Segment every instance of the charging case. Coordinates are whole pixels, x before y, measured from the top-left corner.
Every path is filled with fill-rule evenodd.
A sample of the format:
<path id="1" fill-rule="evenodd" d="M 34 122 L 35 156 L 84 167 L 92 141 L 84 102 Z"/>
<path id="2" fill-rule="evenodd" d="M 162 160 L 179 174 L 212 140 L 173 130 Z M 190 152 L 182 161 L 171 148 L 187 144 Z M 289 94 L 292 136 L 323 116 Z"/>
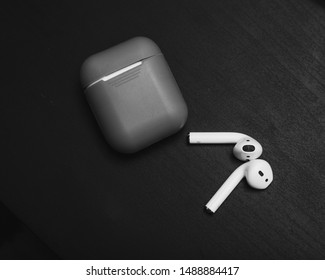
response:
<path id="1" fill-rule="evenodd" d="M 179 88 L 159 47 L 150 39 L 143 37 L 136 37 L 106 50 L 93 55 L 86 59 L 81 68 L 81 80 L 86 98 L 108 143 L 119 152 L 132 153 L 140 150 L 180 130 L 185 124 L 187 117 L 187 107 Z"/>

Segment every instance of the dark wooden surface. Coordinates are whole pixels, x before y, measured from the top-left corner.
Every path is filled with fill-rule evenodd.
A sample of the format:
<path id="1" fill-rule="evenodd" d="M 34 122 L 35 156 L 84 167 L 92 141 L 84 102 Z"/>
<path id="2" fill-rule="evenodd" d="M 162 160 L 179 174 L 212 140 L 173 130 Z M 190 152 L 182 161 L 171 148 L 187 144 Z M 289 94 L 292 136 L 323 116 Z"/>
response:
<path id="1" fill-rule="evenodd" d="M 300 0 L 296 1 L 150 1 L 25 1 L 19 4 L 8 4 L 4 8 L 2 42 L 3 46 L 2 77 L 0 100 L 1 124 L 1 176 L 0 199 L 34 234 L 61 258 L 120 259 L 138 258 L 155 259 L 325 259 L 325 154 L 324 143 L 325 105 L 325 1 Z M 79 81 L 79 71 L 82 61 L 88 56 L 137 35 L 150 37 L 160 46 L 181 89 L 189 109 L 188 123 L 179 133 L 134 155 L 123 155 L 113 151 L 106 143 L 83 96 Z M 235 168 L 242 163 L 232 157 L 232 145 L 189 146 L 185 141 L 188 131 L 233 131 L 245 133 L 259 140 L 264 149 L 262 158 L 268 160 L 274 171 L 274 183 L 265 191 L 252 190 L 243 180 L 215 215 L 209 215 L 203 210 L 204 205 Z"/>
<path id="2" fill-rule="evenodd" d="M 36 259 L 34 260 L 43 259 L 59 259 L 60 257 L 56 254 L 45 244 L 21 221 L 11 213 L 12 212 L 1 203 L 0 204 L 0 219 L 1 223 L 0 240 L 0 260 L 15 260 Z"/>

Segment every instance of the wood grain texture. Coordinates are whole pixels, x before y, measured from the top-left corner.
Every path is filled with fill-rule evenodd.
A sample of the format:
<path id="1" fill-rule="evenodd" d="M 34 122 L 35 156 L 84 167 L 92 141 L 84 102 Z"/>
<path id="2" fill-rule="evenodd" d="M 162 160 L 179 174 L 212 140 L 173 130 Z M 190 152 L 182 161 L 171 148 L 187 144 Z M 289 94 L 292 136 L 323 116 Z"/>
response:
<path id="1" fill-rule="evenodd" d="M 62 258 L 117 259 L 325 259 L 325 105 L 325 1 L 300 0 L 272 1 L 144 1 L 52 2 L 34 1 L 6 7 L 4 42 L 6 48 L 3 75 L 5 79 L 0 97 L 1 115 L 2 177 L 0 199 L 9 208 L 53 250 Z M 181 132 L 134 155 L 123 155 L 115 152 L 106 144 L 83 96 L 78 75 L 82 61 L 88 56 L 137 35 L 149 36 L 160 46 L 181 89 L 189 109 L 189 116 L 186 126 Z M 274 181 L 266 191 L 252 190 L 243 180 L 214 216 L 203 210 L 204 205 L 233 170 L 242 163 L 232 157 L 232 145 L 189 146 L 185 141 L 188 131 L 233 131 L 245 133 L 260 141 L 264 149 L 262 158 L 270 163 L 274 171 Z"/>

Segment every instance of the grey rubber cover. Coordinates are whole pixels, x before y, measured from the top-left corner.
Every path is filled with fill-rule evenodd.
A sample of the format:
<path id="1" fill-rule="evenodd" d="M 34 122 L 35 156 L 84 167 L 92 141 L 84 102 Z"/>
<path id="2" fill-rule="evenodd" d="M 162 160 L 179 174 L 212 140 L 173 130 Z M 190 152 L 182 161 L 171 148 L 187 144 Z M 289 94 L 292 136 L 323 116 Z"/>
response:
<path id="1" fill-rule="evenodd" d="M 95 54 L 86 59 L 83 64 L 81 68 L 81 81 L 84 89 L 85 88 L 95 81 L 101 78 L 106 75 L 110 74 L 118 70 L 134 63 L 141 60 L 161 53 L 161 51 L 157 45 L 151 40 L 145 37 L 136 37 L 124 42 L 119 44 L 115 46 L 103 51 Z"/>
<path id="2" fill-rule="evenodd" d="M 148 38 L 137 37 L 105 51 L 93 56 L 84 63 L 81 71 L 82 83 L 86 88 L 85 93 L 88 102 L 108 143 L 118 151 L 126 153 L 136 152 L 180 130 L 186 122 L 188 112 L 187 107 L 175 80 L 164 57 L 155 43 Z M 86 86 L 90 84 L 106 75 L 136 62 L 142 60 L 142 64 L 124 73 L 105 82 L 100 81 L 88 87 Z"/>

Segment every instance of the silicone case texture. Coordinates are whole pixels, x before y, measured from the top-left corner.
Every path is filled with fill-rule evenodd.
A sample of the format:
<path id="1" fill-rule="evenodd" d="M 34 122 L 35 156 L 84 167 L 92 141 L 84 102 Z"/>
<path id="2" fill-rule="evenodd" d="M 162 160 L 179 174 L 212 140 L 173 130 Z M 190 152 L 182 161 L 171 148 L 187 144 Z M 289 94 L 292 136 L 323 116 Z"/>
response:
<path id="1" fill-rule="evenodd" d="M 132 153 L 140 150 L 170 135 L 175 133 L 183 127 L 187 118 L 187 107 L 176 82 L 165 59 L 157 45 L 150 39 L 143 37 L 136 37 L 99 53 L 93 55 L 86 59 L 81 68 L 81 80 L 87 100 L 108 143 L 119 152 Z"/>

